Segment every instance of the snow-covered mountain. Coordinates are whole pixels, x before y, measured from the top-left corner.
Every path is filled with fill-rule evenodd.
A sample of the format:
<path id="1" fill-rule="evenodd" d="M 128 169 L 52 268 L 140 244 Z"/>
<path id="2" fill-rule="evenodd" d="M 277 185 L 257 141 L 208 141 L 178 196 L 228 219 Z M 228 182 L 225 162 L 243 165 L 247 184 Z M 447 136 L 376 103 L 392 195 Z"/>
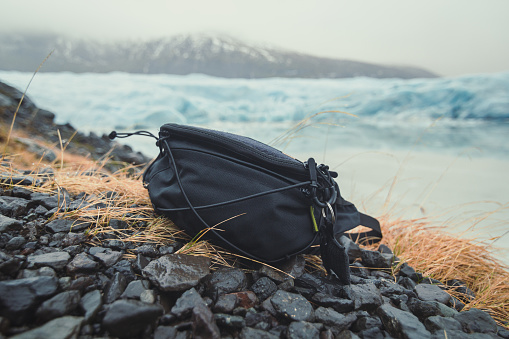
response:
<path id="1" fill-rule="evenodd" d="M 0 35 L 0 70 L 34 71 L 49 52 L 53 53 L 41 71 L 99 72 L 98 73 L 117 71 L 133 73 L 148 73 L 181 74 L 200 73 L 214 76 L 230 78 L 298 77 L 303 78 L 340 78 L 362 76 L 378 78 L 397 78 L 436 77 L 433 73 L 419 68 L 386 66 L 347 60 L 342 60 L 319 57 L 276 48 L 249 44 L 231 37 L 203 34 L 196 35 L 181 35 L 148 41 L 104 43 L 90 40 L 68 39 L 53 35 Z"/>

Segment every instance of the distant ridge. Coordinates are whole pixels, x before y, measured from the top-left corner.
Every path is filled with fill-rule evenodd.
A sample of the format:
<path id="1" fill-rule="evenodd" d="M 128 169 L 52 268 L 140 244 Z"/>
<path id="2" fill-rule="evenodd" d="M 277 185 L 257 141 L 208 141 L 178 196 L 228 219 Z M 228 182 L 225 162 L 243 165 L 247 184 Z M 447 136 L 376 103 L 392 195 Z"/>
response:
<path id="1" fill-rule="evenodd" d="M 91 40 L 71 39 L 45 34 L 47 35 L 0 35 L 0 70 L 33 71 L 51 50 L 55 51 L 41 71 L 58 72 L 62 71 L 103 73 L 116 71 L 132 73 L 157 74 L 177 74 L 182 75 L 196 73 L 228 78 L 255 78 L 278 77 L 318 78 L 343 78 L 360 76 L 378 78 L 430 78 L 438 75 L 420 68 L 387 66 L 354 61 L 319 57 L 280 49 L 249 44 L 231 37 L 204 34 L 190 35 L 182 35 L 141 42 L 122 42 L 104 43 Z"/>

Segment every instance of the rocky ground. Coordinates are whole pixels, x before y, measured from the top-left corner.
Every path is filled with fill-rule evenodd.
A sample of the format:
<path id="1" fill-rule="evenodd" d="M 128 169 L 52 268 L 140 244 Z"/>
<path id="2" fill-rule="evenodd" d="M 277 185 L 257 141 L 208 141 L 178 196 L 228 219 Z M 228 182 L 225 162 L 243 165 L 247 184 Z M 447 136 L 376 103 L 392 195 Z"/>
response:
<path id="1" fill-rule="evenodd" d="M 110 170 L 114 170 L 124 165 L 116 165 L 115 162 L 128 163 L 137 165 L 146 163 L 151 160 L 139 152 L 134 152 L 131 147 L 113 142 L 106 135 L 100 136 L 93 133 L 86 135 L 69 124 L 58 124 L 54 122 L 55 115 L 51 112 L 37 107 L 29 97 L 25 96 L 19 108 L 18 104 L 23 95 L 21 91 L 0 81 L 0 123 L 9 128 L 16 110 L 18 110 L 15 122 L 14 128 L 22 130 L 28 134 L 30 138 L 17 138 L 12 141 L 25 145 L 29 151 L 38 155 L 48 162 L 54 161 L 57 156 L 54 149 L 42 145 L 39 141 L 50 143 L 59 147 L 61 140 L 63 145 L 72 140 L 66 147 L 66 151 L 88 157 L 94 160 L 102 159 L 107 154 L 111 160 L 107 166 Z"/>
<path id="2" fill-rule="evenodd" d="M 302 256 L 291 259 L 281 267 L 288 275 L 266 266 L 249 270 L 232 267 L 222 267 L 211 270 L 210 258 L 175 254 L 182 245 L 177 242 L 164 245 L 131 243 L 118 240 L 114 235 L 105 233 L 96 235 L 101 245 L 90 241 L 89 224 L 75 224 L 72 219 L 49 219 L 57 209 L 72 211 L 87 203 L 88 195 L 84 193 L 73 196 L 60 189 L 60 195 L 34 192 L 29 189 L 36 179 L 21 176 L 3 179 L 0 200 L 0 338 L 255 338 L 509 338 L 509 332 L 496 324 L 488 314 L 478 309 L 460 312 L 465 305 L 444 291 L 448 286 L 423 276 L 405 263 L 394 276 L 391 269 L 397 261 L 390 249 L 383 245 L 376 251 L 366 251 L 344 237 L 342 242 L 348 249 L 352 266 L 352 286 L 342 286 L 307 265 Z M 475 298 L 475 294 L 456 280 L 447 283 L 463 292 L 464 299 Z M 110 226 L 122 228 L 127 226 L 123 220 L 111 220 Z M 110 202 L 106 199 L 88 207 L 105 206 Z M 110 197 L 114 192 L 105 192 L 103 197 Z"/>

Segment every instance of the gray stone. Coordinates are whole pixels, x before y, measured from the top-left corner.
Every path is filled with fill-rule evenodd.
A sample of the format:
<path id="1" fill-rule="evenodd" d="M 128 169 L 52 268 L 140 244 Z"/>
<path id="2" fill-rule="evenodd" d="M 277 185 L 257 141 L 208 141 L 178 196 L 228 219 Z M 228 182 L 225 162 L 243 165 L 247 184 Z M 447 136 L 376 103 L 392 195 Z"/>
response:
<path id="1" fill-rule="evenodd" d="M 94 318 L 101 308 L 103 304 L 102 299 L 101 293 L 98 289 L 93 291 L 89 292 L 82 297 L 80 301 L 79 305 L 81 309 L 85 314 L 84 318 L 88 323 Z"/>
<path id="2" fill-rule="evenodd" d="M 416 273 L 415 269 L 410 266 L 406 263 L 403 263 L 400 267 L 399 271 L 399 275 L 405 277 L 407 277 L 411 279 L 416 282 L 418 281 L 420 277 L 419 274 Z"/>
<path id="3" fill-rule="evenodd" d="M 339 333 L 339 334 L 335 336 L 335 339 L 359 339 L 359 336 L 358 336 L 354 333 L 349 330 L 345 330 Z M 332 333 L 331 334 L 332 336 Z"/>
<path id="4" fill-rule="evenodd" d="M 113 251 L 109 249 L 106 251 L 96 253 L 92 255 L 96 258 L 103 264 L 107 267 L 111 267 L 119 261 L 123 254 L 121 252 L 117 251 Z"/>
<path id="5" fill-rule="evenodd" d="M 53 233 L 57 233 L 62 232 L 67 233 L 71 231 L 74 221 L 65 219 L 57 219 L 50 222 L 46 225 L 46 229 Z"/>
<path id="6" fill-rule="evenodd" d="M 337 239 L 340 244 L 344 247 L 348 255 L 350 263 L 353 263 L 357 258 L 361 258 L 362 254 L 362 251 L 358 244 L 354 242 L 348 237 L 343 235 L 338 239 Z"/>
<path id="7" fill-rule="evenodd" d="M 355 307 L 354 301 L 347 299 L 337 297 L 326 294 L 327 293 L 318 292 L 313 295 L 311 299 L 314 303 L 324 307 L 332 307 L 336 311 L 342 313 L 347 313 L 353 311 Z"/>
<path id="8" fill-rule="evenodd" d="M 481 310 L 473 308 L 467 311 L 461 312 L 455 315 L 454 318 L 456 320 L 462 325 L 464 331 L 468 333 L 497 333 L 497 324 L 489 314 Z"/>
<path id="9" fill-rule="evenodd" d="M 198 304 L 192 311 L 192 328 L 193 338 L 198 339 L 219 339 L 221 336 L 220 331 L 214 319 L 214 315 L 206 305 L 202 304 Z"/>
<path id="10" fill-rule="evenodd" d="M 127 222 L 123 220 L 117 219 L 111 219 L 109 222 L 109 226 L 115 229 L 127 229 L 129 226 Z"/>
<path id="11" fill-rule="evenodd" d="M 154 333 L 154 339 L 175 339 L 177 335 L 177 330 L 175 327 L 169 326 L 158 326 Z"/>
<path id="12" fill-rule="evenodd" d="M 443 332 L 443 330 L 449 331 L 450 330 L 462 331 L 462 325 L 458 321 L 454 319 L 449 317 L 435 316 L 431 316 L 424 320 L 424 325 L 430 332 L 434 332 L 438 331 Z"/>
<path id="13" fill-rule="evenodd" d="M 62 240 L 62 246 L 65 247 L 78 245 L 83 243 L 87 240 L 87 236 L 83 233 L 67 233 Z"/>
<path id="14" fill-rule="evenodd" d="M 383 333 L 381 329 L 377 327 L 373 327 L 373 328 L 364 329 L 358 333 L 361 338 L 366 339 L 383 339 L 385 338 Z"/>
<path id="15" fill-rule="evenodd" d="M 22 226 L 21 222 L 15 219 L 0 214 L 0 233 L 12 231 L 17 231 L 21 230 Z"/>
<path id="16" fill-rule="evenodd" d="M 214 315 L 216 322 L 219 326 L 228 328 L 237 329 L 245 328 L 245 321 L 243 317 L 241 316 L 225 314 L 221 313 L 218 313 Z"/>
<path id="17" fill-rule="evenodd" d="M 43 276 L 57 277 L 55 270 L 50 267 L 41 267 L 40 269 L 34 270 L 27 269 L 20 271 L 20 273 L 17 278 L 19 279 L 36 277 Z"/>
<path id="18" fill-rule="evenodd" d="M 99 264 L 90 258 L 86 253 L 83 252 L 76 255 L 73 259 L 67 266 L 67 271 L 69 274 L 86 273 L 92 273 L 96 271 L 99 266 Z"/>
<path id="19" fill-rule="evenodd" d="M 210 258 L 178 254 L 171 254 L 152 261 L 143 270 L 143 276 L 147 278 L 162 291 L 183 291 L 188 289 L 197 285 L 202 278 L 209 274 L 210 270 Z"/>
<path id="20" fill-rule="evenodd" d="M 55 294 L 58 286 L 56 278 L 45 276 L 13 280 L 0 282 L 0 315 L 7 318 L 15 325 L 22 324 L 26 319 L 30 318 L 33 312 L 39 303 Z"/>
<path id="21" fill-rule="evenodd" d="M 305 271 L 305 260 L 303 256 L 299 255 L 290 258 L 277 266 L 278 268 L 267 265 L 263 265 L 258 271 L 261 275 L 269 278 L 278 283 L 281 283 L 289 279 L 293 279 L 301 276 Z"/>
<path id="22" fill-rule="evenodd" d="M 141 294 L 145 291 L 149 289 L 149 285 L 148 281 L 142 280 L 136 280 L 131 282 L 130 282 L 124 292 L 122 293 L 121 298 L 134 299 L 140 299 Z"/>
<path id="23" fill-rule="evenodd" d="M 427 331 L 423 324 L 419 320 L 417 317 L 410 313 L 394 308 L 388 304 L 384 304 L 378 308 L 377 313 L 383 323 L 386 330 L 393 336 L 397 338 L 413 339 L 414 338 L 418 339 L 425 338 L 431 338 L 431 333 Z"/>
<path id="24" fill-rule="evenodd" d="M 281 338 L 279 336 L 263 330 L 246 327 L 247 328 L 243 328 L 240 334 L 239 338 L 242 339 L 277 339 Z"/>
<path id="25" fill-rule="evenodd" d="M 446 292 L 442 290 L 439 286 L 435 285 L 424 284 L 420 284 L 415 287 L 415 291 L 420 299 L 426 301 L 435 301 L 439 302 L 443 304 L 448 304 L 451 298 L 451 296 Z"/>
<path id="26" fill-rule="evenodd" d="M 117 272 L 110 281 L 105 288 L 104 293 L 103 299 L 105 304 L 109 304 L 112 303 L 120 297 L 126 288 L 127 284 L 127 281 L 125 277 L 122 273 Z"/>
<path id="27" fill-rule="evenodd" d="M 409 290 L 413 290 L 417 285 L 417 284 L 415 281 L 408 277 L 400 276 L 399 278 L 398 276 L 397 283 L 400 285 L 404 288 Z"/>
<path id="28" fill-rule="evenodd" d="M 381 253 L 377 251 L 362 250 L 362 263 L 368 267 L 384 269 L 382 268 L 389 268 L 392 266 L 393 256 Z"/>
<path id="29" fill-rule="evenodd" d="M 382 280 L 379 286 L 380 291 L 383 296 L 392 297 L 390 296 L 406 294 L 407 295 L 414 295 L 412 291 L 412 290 L 407 289 L 400 285 L 391 281 L 386 280 Z"/>
<path id="30" fill-rule="evenodd" d="M 251 289 L 257 296 L 260 300 L 264 300 L 271 296 L 271 295 L 277 291 L 277 287 L 275 283 L 270 279 L 266 277 L 263 277 L 259 279 L 251 286 Z"/>
<path id="31" fill-rule="evenodd" d="M 224 294 L 220 296 L 219 295 L 218 299 L 213 308 L 214 312 L 219 313 L 231 313 L 236 306 L 237 300 L 237 299 L 236 295 L 232 294 Z"/>
<path id="32" fill-rule="evenodd" d="M 278 290 L 270 299 L 271 302 L 277 314 L 290 320 L 297 321 L 312 321 L 314 318 L 314 313 L 312 305 L 302 296 L 298 294 L 291 293 L 284 291 Z"/>
<path id="33" fill-rule="evenodd" d="M 34 192 L 31 196 L 31 200 L 35 203 L 43 206 L 49 210 L 51 210 L 60 206 L 61 206 L 64 201 L 64 198 L 59 199 L 59 197 L 55 195 L 51 196 L 49 194 Z M 71 199 L 66 200 L 69 202 L 70 200 Z"/>
<path id="34" fill-rule="evenodd" d="M 144 290 L 140 295 L 140 301 L 147 303 L 155 303 L 157 296 L 154 290 Z"/>
<path id="35" fill-rule="evenodd" d="M 288 327 L 286 337 L 289 339 L 318 339 L 320 336 L 320 332 L 315 326 L 310 323 L 301 321 L 296 321 L 291 323 Z"/>
<path id="36" fill-rule="evenodd" d="M 131 300 L 118 300 L 113 303 L 108 308 L 102 322 L 103 327 L 113 336 L 116 336 L 121 338 L 130 337 L 138 337 L 145 329 L 149 325 L 155 322 L 159 316 L 163 315 L 163 309 L 161 306 L 150 304 L 146 304 L 139 301 Z"/>
<path id="37" fill-rule="evenodd" d="M 24 261 L 20 258 L 16 256 L 12 256 L 0 251 L 0 272 L 1 272 L 8 275 L 14 275 L 17 273 L 23 262 Z"/>
<path id="38" fill-rule="evenodd" d="M 201 297 L 199 293 L 193 288 L 191 288 L 182 294 L 180 298 L 176 302 L 172 309 L 171 308 L 171 313 L 180 318 L 184 318 L 191 314 L 193 308 L 199 305 L 204 305 L 206 306 L 205 302 Z"/>
<path id="39" fill-rule="evenodd" d="M 50 321 L 42 326 L 36 328 L 20 334 L 10 337 L 10 339 L 41 339 L 45 338 L 58 339 L 74 339 L 78 338 L 80 331 L 81 326 L 83 322 L 83 318 L 74 316 L 65 316 Z"/>
<path id="40" fill-rule="evenodd" d="M 75 291 L 67 291 L 56 295 L 50 299 L 43 302 L 39 307 L 36 312 L 36 316 L 39 321 L 44 322 L 67 315 L 68 315 L 77 308 L 80 300 L 80 292 L 73 290 Z"/>
<path id="41" fill-rule="evenodd" d="M 54 252 L 37 255 L 28 256 L 27 258 L 28 268 L 47 266 L 52 268 L 57 271 L 61 271 L 66 266 L 70 259 L 70 256 L 68 252 L 63 251 L 61 252 Z"/>
<path id="42" fill-rule="evenodd" d="M 436 315 L 440 316 L 451 317 L 458 313 L 455 309 L 450 308 L 443 304 L 435 301 L 423 301 L 418 299 L 414 299 L 407 303 L 407 304 L 412 313 L 418 317 L 422 319 L 432 316 L 436 316 Z"/>
<path id="43" fill-rule="evenodd" d="M 208 276 L 204 279 L 204 283 L 207 291 L 207 295 L 211 297 L 215 300 L 221 295 L 240 291 L 245 290 L 247 286 L 247 278 L 245 274 L 241 269 L 233 268 L 222 268 L 217 270 Z"/>
<path id="44" fill-rule="evenodd" d="M 357 320 L 356 316 L 352 314 L 349 314 L 346 316 L 337 312 L 331 308 L 318 307 L 315 311 L 315 321 L 322 323 L 326 325 L 334 327 L 337 331 L 341 331 L 349 328 L 351 324 Z"/>
<path id="45" fill-rule="evenodd" d="M 155 246 L 153 245 L 141 245 L 143 246 L 139 246 L 133 251 L 137 254 L 140 254 L 146 257 L 153 258 L 159 256 L 159 252 Z"/>
<path id="46" fill-rule="evenodd" d="M 27 214 L 29 201 L 25 199 L 21 198 L 2 196 L 0 196 L 0 214 L 15 218 L 23 216 Z"/>
<path id="47" fill-rule="evenodd" d="M 325 293 L 334 296 L 348 299 L 352 299 L 351 290 L 350 286 L 343 286 L 338 284 L 338 280 L 330 277 L 324 277 L 308 273 L 304 273 L 303 275 L 295 279 L 295 286 L 300 289 L 303 289 L 303 295 L 310 296 L 318 292 Z"/>
<path id="48" fill-rule="evenodd" d="M 128 260 L 121 260 L 111 267 L 115 269 L 115 271 L 122 273 L 125 277 L 126 277 L 127 281 L 131 281 L 135 279 L 136 276 L 130 261 Z"/>
<path id="49" fill-rule="evenodd" d="M 372 316 L 368 316 L 366 317 L 361 317 L 357 319 L 351 328 L 353 331 L 358 332 L 368 329 L 376 327 L 381 329 L 382 327 L 382 323 L 379 317 Z"/>
<path id="50" fill-rule="evenodd" d="M 5 247 L 6 250 L 13 251 L 19 249 L 26 243 L 26 239 L 24 237 L 20 236 L 16 236 L 16 237 L 11 238 L 7 243 Z"/>
<path id="51" fill-rule="evenodd" d="M 355 304 L 355 310 L 361 309 L 360 310 L 372 311 L 378 308 L 382 303 L 382 297 L 379 291 L 374 284 L 368 283 L 370 284 L 351 285 L 352 296 Z"/>

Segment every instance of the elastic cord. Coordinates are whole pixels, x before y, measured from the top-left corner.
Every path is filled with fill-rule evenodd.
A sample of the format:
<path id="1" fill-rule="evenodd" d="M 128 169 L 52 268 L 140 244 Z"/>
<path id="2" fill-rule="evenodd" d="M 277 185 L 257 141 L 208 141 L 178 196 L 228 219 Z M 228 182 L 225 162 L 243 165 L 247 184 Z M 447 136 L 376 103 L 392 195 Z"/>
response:
<path id="1" fill-rule="evenodd" d="M 200 209 L 204 209 L 216 207 L 219 207 L 230 204 L 240 202 L 251 199 L 270 194 L 301 187 L 308 185 L 312 182 L 308 181 L 292 185 L 259 193 L 254 194 L 240 198 L 235 199 L 223 202 L 208 205 L 198 206 L 193 207 L 198 210 Z M 183 208 L 168 209 L 166 208 L 158 208 L 158 210 L 169 212 L 176 212 L 185 210 L 190 209 L 185 207 Z"/>
<path id="2" fill-rule="evenodd" d="M 129 133 L 117 133 L 116 131 L 112 131 L 109 135 L 109 139 L 113 140 L 116 138 L 126 138 L 128 137 L 137 135 L 142 136 L 146 136 L 151 137 L 157 140 L 160 140 L 155 135 L 148 131 L 140 131 Z"/>

